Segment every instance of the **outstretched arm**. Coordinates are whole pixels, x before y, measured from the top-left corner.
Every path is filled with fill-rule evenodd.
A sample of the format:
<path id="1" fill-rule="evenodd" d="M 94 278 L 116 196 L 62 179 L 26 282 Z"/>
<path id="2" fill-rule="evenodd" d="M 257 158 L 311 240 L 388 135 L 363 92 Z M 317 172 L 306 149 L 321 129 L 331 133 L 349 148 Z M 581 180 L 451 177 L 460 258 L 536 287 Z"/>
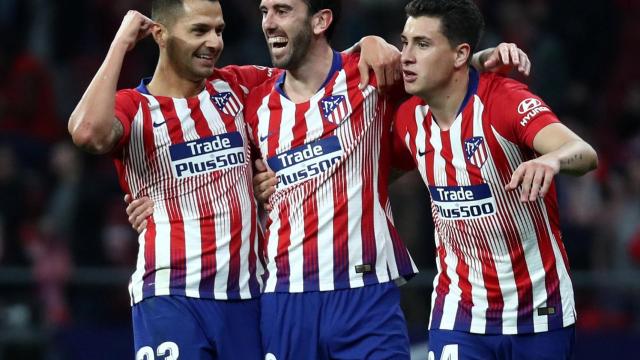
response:
<path id="1" fill-rule="evenodd" d="M 534 159 L 523 163 L 514 171 L 510 183 L 506 185 L 505 190 L 512 191 L 522 186 L 520 202 L 534 201 L 539 197 L 545 196 L 552 182 L 554 176 L 560 172 L 576 175 L 582 175 L 596 168 L 598 163 L 597 155 L 594 149 L 566 126 L 560 123 L 554 123 L 546 126 L 537 133 L 533 142 L 534 150 L 542 155 Z"/>
<path id="2" fill-rule="evenodd" d="M 139 40 L 149 35 L 153 26 L 154 22 L 145 16 L 135 11 L 129 11 L 124 18 L 120 27 L 112 43 L 104 61 L 71 115 L 68 124 L 68 130 L 72 137 L 75 144 L 89 152 L 102 154 L 109 152 L 118 142 L 123 134 L 123 126 L 115 117 L 115 97 L 117 84 L 125 54 L 134 47 Z"/>

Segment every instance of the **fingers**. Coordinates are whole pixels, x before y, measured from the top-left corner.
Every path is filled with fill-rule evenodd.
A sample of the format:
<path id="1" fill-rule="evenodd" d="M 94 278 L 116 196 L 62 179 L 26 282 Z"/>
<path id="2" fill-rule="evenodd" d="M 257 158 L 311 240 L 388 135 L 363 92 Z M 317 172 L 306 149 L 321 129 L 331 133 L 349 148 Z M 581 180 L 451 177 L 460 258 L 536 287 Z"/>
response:
<path id="1" fill-rule="evenodd" d="M 267 168 L 262 159 L 256 159 L 254 163 L 257 171 L 260 172 L 268 171 L 267 170 Z"/>
<path id="2" fill-rule="evenodd" d="M 498 47 L 500 60 L 503 65 L 505 64 L 509 64 L 509 57 L 510 55 L 509 50 L 507 46 L 500 46 Z"/>
<path id="3" fill-rule="evenodd" d="M 511 181 L 505 186 L 505 190 L 508 191 L 512 191 L 516 189 L 519 185 L 521 181 L 524 171 L 524 167 L 521 165 L 516 169 L 512 175 Z"/>
<path id="4" fill-rule="evenodd" d="M 540 190 L 545 176 L 545 172 L 543 168 L 536 168 L 534 172 L 531 185 L 529 194 L 525 197 L 524 201 L 536 201 L 539 195 Z"/>
<path id="5" fill-rule="evenodd" d="M 519 54 L 520 64 L 517 70 L 526 76 L 529 76 L 531 67 L 531 63 L 527 55 L 524 51 L 520 50 L 519 49 Z"/>
<path id="6" fill-rule="evenodd" d="M 360 82 L 358 86 L 359 89 L 362 90 L 368 85 L 369 85 L 369 68 L 362 58 L 360 58 L 360 60 L 358 64 L 358 68 L 360 76 Z"/>
<path id="7" fill-rule="evenodd" d="M 276 175 L 272 170 L 268 170 L 262 159 L 258 159 L 255 161 L 256 173 L 252 180 L 254 192 L 254 195 L 260 203 L 265 204 L 268 202 L 269 198 L 276 190 L 276 186 L 278 181 Z"/>
<path id="8" fill-rule="evenodd" d="M 505 187 L 505 191 L 512 191 L 520 186 L 521 189 L 519 200 L 522 202 L 536 201 L 540 198 L 543 198 L 548 192 L 553 180 L 554 172 L 551 168 L 532 161 L 532 162 L 523 163 L 515 170 L 510 181 Z"/>
<path id="9" fill-rule="evenodd" d="M 379 90 L 381 90 L 385 89 L 388 85 L 386 70 L 383 64 L 373 64 L 372 67 L 374 73 L 376 78 L 378 91 Z"/>
<path id="10" fill-rule="evenodd" d="M 147 218 L 153 214 L 154 207 L 153 206 L 153 202 L 150 198 L 146 197 L 141 197 L 143 198 L 133 200 L 130 202 L 126 209 L 128 216 L 128 220 L 134 229 L 139 232 L 146 227 L 147 223 Z"/>
<path id="11" fill-rule="evenodd" d="M 549 189 L 553 181 L 553 173 L 546 172 L 545 175 L 542 186 L 540 190 L 539 195 L 540 198 L 544 198 L 548 192 Z"/>
<path id="12" fill-rule="evenodd" d="M 125 194 L 124 198 L 124 202 L 127 204 L 130 204 L 133 199 L 131 195 L 129 194 Z"/>
<path id="13" fill-rule="evenodd" d="M 495 53 L 495 52 L 491 54 L 484 63 L 484 68 L 487 69 L 491 69 L 497 66 L 499 61 L 499 53 Z"/>
<path id="14" fill-rule="evenodd" d="M 138 227 L 134 227 L 134 228 L 139 234 L 143 232 L 146 228 L 147 226 L 147 220 L 144 220 Z"/>
<path id="15" fill-rule="evenodd" d="M 519 65 L 520 63 L 519 49 L 518 48 L 515 44 L 507 44 L 507 46 L 509 50 L 510 57 L 509 62 L 505 63 L 508 64 L 512 64 L 515 66 Z"/>

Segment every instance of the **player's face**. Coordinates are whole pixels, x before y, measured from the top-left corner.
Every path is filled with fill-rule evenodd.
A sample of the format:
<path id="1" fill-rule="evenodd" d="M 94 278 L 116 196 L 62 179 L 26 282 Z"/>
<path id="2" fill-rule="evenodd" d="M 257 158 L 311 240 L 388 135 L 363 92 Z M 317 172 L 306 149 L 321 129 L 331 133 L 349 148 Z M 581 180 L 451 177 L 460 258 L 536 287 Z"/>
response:
<path id="1" fill-rule="evenodd" d="M 260 4 L 260 9 L 262 13 L 262 28 L 266 38 L 273 65 L 276 67 L 286 69 L 293 69 L 299 66 L 307 53 L 312 40 L 313 34 L 310 14 L 307 6 L 305 2 L 301 0 L 262 0 Z"/>
<path id="2" fill-rule="evenodd" d="M 451 46 L 448 40 L 441 31 L 441 22 L 439 18 L 421 16 L 416 18 L 408 16 L 402 35 L 402 41 L 403 45 L 401 58 L 405 90 L 410 94 L 419 96 L 424 98 L 438 89 L 444 88 L 452 77 L 454 69 L 454 62 L 456 58 L 456 49 Z"/>
<path id="3" fill-rule="evenodd" d="M 216 63 L 223 49 L 222 32 L 224 28 L 224 22 L 220 3 L 200 0 L 184 0 L 184 11 L 168 29 L 168 35 L 166 43 L 167 54 L 176 71 L 181 76 L 194 81 L 200 81 L 212 75 Z"/>

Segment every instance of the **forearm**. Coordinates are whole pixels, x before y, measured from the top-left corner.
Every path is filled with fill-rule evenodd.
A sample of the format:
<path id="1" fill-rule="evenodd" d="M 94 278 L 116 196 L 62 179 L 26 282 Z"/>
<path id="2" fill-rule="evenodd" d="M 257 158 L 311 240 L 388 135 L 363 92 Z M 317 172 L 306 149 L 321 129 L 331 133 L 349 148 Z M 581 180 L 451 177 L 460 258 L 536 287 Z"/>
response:
<path id="1" fill-rule="evenodd" d="M 488 58 L 491 53 L 495 50 L 495 47 L 491 47 L 477 52 L 473 54 L 471 60 L 470 65 L 477 70 L 481 72 L 487 71 L 486 70 L 484 64 Z"/>
<path id="2" fill-rule="evenodd" d="M 117 85 L 127 47 L 119 42 L 113 42 L 105 59 L 79 102 L 70 117 L 68 125 L 68 129 L 76 145 L 90 152 L 97 153 L 107 153 L 119 139 L 114 128 L 116 119 L 114 110 Z"/>
<path id="3" fill-rule="evenodd" d="M 549 157 L 557 161 L 559 165 L 559 171 L 562 173 L 580 176 L 596 168 L 598 163 L 597 155 L 594 149 L 589 144 L 582 140 L 576 139 L 577 140 L 572 140 L 563 145 L 559 149 L 542 156 Z"/>

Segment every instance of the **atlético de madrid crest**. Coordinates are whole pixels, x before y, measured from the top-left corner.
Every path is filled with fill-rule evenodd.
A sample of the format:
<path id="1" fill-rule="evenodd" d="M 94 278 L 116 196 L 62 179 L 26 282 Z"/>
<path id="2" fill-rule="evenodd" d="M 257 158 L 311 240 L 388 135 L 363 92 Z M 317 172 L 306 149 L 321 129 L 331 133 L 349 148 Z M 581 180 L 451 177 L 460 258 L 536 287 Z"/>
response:
<path id="1" fill-rule="evenodd" d="M 338 125 L 347 115 L 348 111 L 347 106 L 344 95 L 335 95 L 326 97 L 320 100 L 319 107 L 322 113 L 324 119 L 329 122 Z"/>
<path id="2" fill-rule="evenodd" d="M 240 105 L 233 96 L 232 92 L 222 92 L 215 95 L 211 95 L 211 100 L 218 110 L 223 113 L 235 117 L 239 113 L 240 109 Z"/>
<path id="3" fill-rule="evenodd" d="M 484 164 L 487 159 L 488 155 L 487 150 L 486 152 L 485 142 L 483 137 L 473 137 L 465 140 L 464 143 L 464 149 L 467 160 L 473 165 L 479 168 Z"/>

